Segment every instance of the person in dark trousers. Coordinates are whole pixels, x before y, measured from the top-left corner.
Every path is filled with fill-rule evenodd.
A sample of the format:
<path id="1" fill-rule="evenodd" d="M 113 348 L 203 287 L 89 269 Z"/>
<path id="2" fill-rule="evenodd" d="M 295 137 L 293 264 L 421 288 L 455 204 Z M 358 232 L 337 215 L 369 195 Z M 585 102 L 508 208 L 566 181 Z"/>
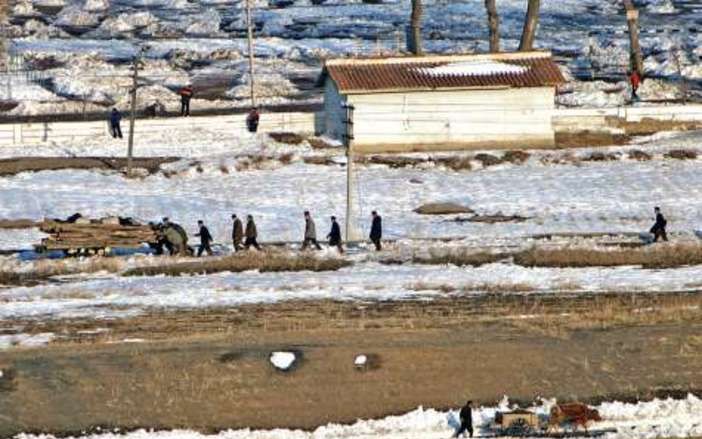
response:
<path id="1" fill-rule="evenodd" d="M 261 250 L 261 248 L 257 242 L 257 229 L 253 219 L 252 215 L 247 215 L 247 221 L 245 231 L 245 238 L 244 247 L 248 250 L 252 246 L 256 248 L 257 250 Z"/>
<path id="2" fill-rule="evenodd" d="M 252 108 L 248 114 L 246 120 L 247 128 L 250 133 L 256 133 L 258 128 L 260 117 L 259 112 L 257 108 Z"/>
<path id="3" fill-rule="evenodd" d="M 466 431 L 468 432 L 470 437 L 473 437 L 472 407 L 472 401 L 469 400 L 461 409 L 459 414 L 460 422 L 461 423 L 459 428 L 456 432 L 454 437 L 464 436 Z"/>
<path id="4" fill-rule="evenodd" d="M 233 220 L 232 237 L 234 250 L 238 252 L 238 251 L 242 250 L 242 243 L 244 236 L 243 230 L 243 226 L 241 221 L 236 214 L 231 215 Z"/>
<path id="5" fill-rule="evenodd" d="M 198 221 L 199 232 L 195 236 L 200 237 L 200 245 L 197 252 L 197 256 L 200 257 L 203 252 L 207 252 L 208 256 L 213 254 L 210 245 L 213 241 L 212 237 L 208 229 L 204 224 L 202 220 Z"/>
<path id="6" fill-rule="evenodd" d="M 344 254 L 342 243 L 340 227 L 337 221 L 335 216 L 331 216 L 331 230 L 327 237 L 329 241 L 329 247 L 336 247 L 340 253 Z"/>
<path id="7" fill-rule="evenodd" d="M 382 232 L 382 219 L 380 215 L 376 211 L 372 211 L 372 222 L 370 234 L 370 239 L 373 243 L 375 245 L 376 251 L 380 251 L 382 248 L 381 244 Z"/>
<path id="8" fill-rule="evenodd" d="M 113 108 L 110 117 L 110 132 L 113 138 L 123 138 L 120 125 L 122 117 L 121 113 L 115 108 Z"/>
<path id="9" fill-rule="evenodd" d="M 629 75 L 629 79 L 631 87 L 631 101 L 638 100 L 637 91 L 639 87 L 641 82 L 642 82 L 640 74 L 634 69 Z"/>
<path id="10" fill-rule="evenodd" d="M 181 116 L 190 116 L 190 101 L 193 95 L 193 91 L 192 86 L 188 85 L 180 89 L 179 93 L 181 97 Z"/>
<path id="11" fill-rule="evenodd" d="M 664 241 L 668 241 L 667 235 L 666 231 L 667 221 L 661 212 L 660 207 L 654 207 L 655 218 L 655 222 L 650 231 L 654 236 L 653 242 L 657 242 L 660 238 Z"/>
<path id="12" fill-rule="evenodd" d="M 309 245 L 313 245 L 318 250 L 322 249 L 317 241 L 316 234 L 316 227 L 313 219 L 312 219 L 309 210 L 304 212 L 305 223 L 305 227 L 303 243 L 301 249 L 301 250 L 305 250 Z"/>

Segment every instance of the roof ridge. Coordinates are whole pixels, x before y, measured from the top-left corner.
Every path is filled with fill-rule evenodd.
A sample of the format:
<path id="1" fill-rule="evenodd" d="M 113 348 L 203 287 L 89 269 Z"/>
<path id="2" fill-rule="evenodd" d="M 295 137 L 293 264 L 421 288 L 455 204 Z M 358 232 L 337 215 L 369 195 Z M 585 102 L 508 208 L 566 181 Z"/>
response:
<path id="1" fill-rule="evenodd" d="M 493 61 L 549 58 L 553 57 L 550 51 L 531 51 L 527 52 L 511 52 L 468 54 L 434 55 L 422 56 L 410 56 L 363 58 L 337 58 L 325 60 L 324 66 L 358 65 L 395 64 L 417 64 L 431 62 L 450 62 L 472 60 L 495 60 Z"/>

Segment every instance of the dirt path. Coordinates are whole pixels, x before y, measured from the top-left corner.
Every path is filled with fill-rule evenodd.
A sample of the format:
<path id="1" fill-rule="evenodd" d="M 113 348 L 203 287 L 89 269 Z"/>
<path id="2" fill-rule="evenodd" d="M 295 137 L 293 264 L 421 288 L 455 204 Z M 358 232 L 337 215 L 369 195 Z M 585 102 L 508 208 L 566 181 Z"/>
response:
<path id="1" fill-rule="evenodd" d="M 23 172 L 34 172 L 52 170 L 50 171 L 69 169 L 81 170 L 84 169 L 102 169 L 119 170 L 125 168 L 127 163 L 126 158 L 97 157 L 21 157 L 23 158 L 0 159 L 0 176 L 8 176 L 17 174 Z M 159 167 L 163 164 L 177 161 L 178 157 L 155 157 L 143 158 L 139 157 L 133 159 L 133 164 L 135 168 L 141 168 L 146 170 L 150 173 L 154 173 L 158 171 Z"/>
<path id="2" fill-rule="evenodd" d="M 120 321 L 61 321 L 23 330 L 51 330 L 76 335 L 46 349 L 0 352 L 0 367 L 14 376 L 10 385 L 0 386 L 0 437 L 24 431 L 74 432 L 96 426 L 187 428 L 209 431 L 227 428 L 313 427 L 330 422 L 351 422 L 358 418 L 373 418 L 411 410 L 420 405 L 439 408 L 456 406 L 467 397 L 492 404 L 503 395 L 527 401 L 539 395 L 586 400 L 616 396 L 645 397 L 663 389 L 687 390 L 702 382 L 702 316 L 694 304 L 701 300 L 697 295 L 673 295 L 671 299 L 653 296 L 637 296 L 592 300 L 574 297 L 539 301 L 495 297 L 473 301 L 466 299 L 368 304 L 318 302 L 247 306 L 235 309 L 153 314 Z M 291 373 L 275 371 L 267 359 L 274 350 L 294 350 L 302 356 L 300 366 Z M 359 372 L 352 364 L 357 354 L 367 354 L 376 359 L 373 369 Z M 674 306 L 695 311 L 666 319 L 657 318 Z M 633 311 L 659 307 L 654 317 Z M 97 327 L 108 328 L 108 333 L 86 334 Z M 583 318 L 564 317 L 562 310 L 578 313 Z M 597 310 L 607 323 L 598 323 L 597 313 L 586 315 Z M 534 324 L 523 324 L 533 316 Z"/>

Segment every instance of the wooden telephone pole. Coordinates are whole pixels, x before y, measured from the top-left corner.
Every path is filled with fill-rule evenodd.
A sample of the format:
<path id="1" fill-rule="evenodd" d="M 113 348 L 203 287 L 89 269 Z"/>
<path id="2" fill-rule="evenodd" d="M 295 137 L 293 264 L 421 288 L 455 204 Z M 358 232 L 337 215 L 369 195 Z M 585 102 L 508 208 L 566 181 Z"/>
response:
<path id="1" fill-rule="evenodd" d="M 140 54 L 135 57 L 133 63 L 132 86 L 130 93 L 131 97 L 130 114 L 130 128 L 128 140 L 127 165 L 127 175 L 128 177 L 132 175 L 133 148 L 137 102 L 137 93 L 140 58 Z"/>
<path id="2" fill-rule="evenodd" d="M 634 6 L 632 0 L 623 0 L 625 9 L 629 34 L 630 44 L 630 64 L 632 69 L 637 71 L 639 75 L 643 75 L 643 59 L 639 39 L 639 34 L 638 21 L 639 15 L 638 11 Z"/>
<path id="3" fill-rule="evenodd" d="M 353 133 L 353 113 L 354 109 L 353 105 L 348 104 L 344 104 L 343 107 L 346 112 L 346 121 L 345 119 L 346 132 L 343 136 L 347 154 L 346 208 L 345 229 L 346 241 L 349 243 L 357 240 L 353 227 L 353 208 L 354 202 L 353 198 L 354 186 L 354 173 L 353 169 L 354 161 L 354 157 L 352 149 L 354 136 Z"/>
<path id="4" fill-rule="evenodd" d="M 499 18 L 496 6 L 496 0 L 485 0 L 485 5 L 487 13 L 488 18 L 489 36 L 489 45 L 491 53 L 496 53 L 500 51 L 499 34 Z"/>
<path id="5" fill-rule="evenodd" d="M 254 74 L 254 54 L 253 31 L 253 25 L 251 9 L 251 0 L 246 0 L 246 10 L 247 32 L 248 43 L 249 61 L 249 75 L 250 91 L 251 107 L 254 108 L 256 107 L 255 91 Z"/>

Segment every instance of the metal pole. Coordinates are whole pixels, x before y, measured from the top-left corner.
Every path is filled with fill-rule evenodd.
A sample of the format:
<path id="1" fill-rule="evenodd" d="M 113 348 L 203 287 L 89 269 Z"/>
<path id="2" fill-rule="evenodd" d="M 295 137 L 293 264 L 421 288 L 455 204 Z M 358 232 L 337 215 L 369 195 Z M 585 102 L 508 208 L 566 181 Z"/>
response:
<path id="1" fill-rule="evenodd" d="M 139 56 L 136 56 L 133 65 L 133 69 L 131 96 L 130 123 L 130 129 L 128 141 L 127 166 L 127 175 L 132 176 L 132 168 L 133 146 L 135 125 L 136 111 L 137 90 L 138 80 Z"/>
<path id="2" fill-rule="evenodd" d="M 353 113 L 354 107 L 347 104 L 343 106 L 346 110 L 346 119 L 345 123 L 346 129 L 346 133 L 344 136 L 346 146 L 347 158 L 346 206 L 346 217 L 345 221 L 346 237 L 346 242 L 352 242 L 356 239 L 352 224 L 353 210 L 353 190 L 354 186 L 353 181 L 353 168 L 354 158 L 352 149 L 353 143 Z"/>
<path id="3" fill-rule="evenodd" d="M 254 56 L 253 33 L 253 27 L 251 11 L 251 0 L 246 0 L 246 13 L 247 27 L 248 41 L 249 63 L 249 75 L 250 89 L 251 107 L 254 108 L 256 107 L 255 93 L 254 88 L 255 87 L 254 80 Z"/>

